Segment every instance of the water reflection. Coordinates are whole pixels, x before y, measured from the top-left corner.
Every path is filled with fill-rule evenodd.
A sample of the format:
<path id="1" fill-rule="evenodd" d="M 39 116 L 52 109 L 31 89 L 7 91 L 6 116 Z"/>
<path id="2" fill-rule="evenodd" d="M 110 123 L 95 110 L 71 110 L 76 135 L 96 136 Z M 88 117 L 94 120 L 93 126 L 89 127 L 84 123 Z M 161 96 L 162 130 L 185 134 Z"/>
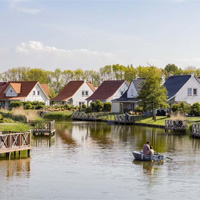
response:
<path id="1" fill-rule="evenodd" d="M 32 145 L 33 146 L 37 147 L 46 146 L 50 147 L 55 144 L 55 136 L 51 137 L 47 136 L 35 136 L 34 138 L 33 136 Z"/>
<path id="2" fill-rule="evenodd" d="M 33 148 L 31 155 L 31 159 L 7 160 L 0 161 L 0 186 L 4 199 L 9 200 L 14 199 L 16 192 L 20 193 L 20 199 L 23 200 L 28 199 L 32 200 L 37 199 L 43 200 L 50 199 L 88 199 L 88 194 L 91 199 L 155 199 L 159 199 L 162 195 L 163 199 L 182 199 L 197 198 L 200 181 L 198 178 L 200 175 L 198 168 L 200 164 L 200 140 L 191 139 L 188 135 L 174 134 L 165 134 L 164 130 L 137 126 L 118 126 L 114 125 L 110 126 L 105 123 L 83 122 L 60 122 L 56 124 L 56 136 L 53 138 L 41 137 L 33 138 L 32 144 Z M 142 150 L 143 145 L 148 139 L 157 151 L 172 159 L 165 159 L 164 163 L 158 162 L 145 162 L 133 161 L 132 150 Z M 19 190 L 25 187 L 27 189 L 20 192 Z M 7 192 L 9 187 L 9 194 Z"/>
<path id="3" fill-rule="evenodd" d="M 0 163 L 0 176 L 1 178 L 6 176 L 7 177 L 13 177 L 20 176 L 28 178 L 30 177 L 31 165 L 31 159 L 29 158 L 25 158 L 27 159 L 23 159 L 5 160 L 1 160 Z"/>

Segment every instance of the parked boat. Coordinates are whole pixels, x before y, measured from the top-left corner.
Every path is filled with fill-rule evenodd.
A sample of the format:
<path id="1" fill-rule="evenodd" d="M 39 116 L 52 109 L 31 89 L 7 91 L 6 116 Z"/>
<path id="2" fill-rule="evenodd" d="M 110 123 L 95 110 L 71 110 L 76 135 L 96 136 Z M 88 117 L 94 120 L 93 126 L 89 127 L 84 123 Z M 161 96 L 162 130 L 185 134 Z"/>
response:
<path id="1" fill-rule="evenodd" d="M 140 151 L 134 151 L 132 152 L 135 159 L 135 160 L 142 161 L 163 161 L 164 157 L 164 156 L 160 154 L 150 155 L 146 155 L 142 153 L 144 152 Z"/>

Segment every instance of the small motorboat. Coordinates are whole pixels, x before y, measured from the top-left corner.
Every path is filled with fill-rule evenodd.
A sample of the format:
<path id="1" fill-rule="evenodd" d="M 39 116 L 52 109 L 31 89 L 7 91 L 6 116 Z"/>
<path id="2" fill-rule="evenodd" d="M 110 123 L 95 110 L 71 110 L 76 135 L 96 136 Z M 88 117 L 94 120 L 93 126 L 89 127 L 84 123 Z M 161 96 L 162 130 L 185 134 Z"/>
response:
<path id="1" fill-rule="evenodd" d="M 164 159 L 164 155 L 162 155 L 158 153 L 154 155 L 146 155 L 142 153 L 144 152 L 140 151 L 134 151 L 132 152 L 135 159 L 135 160 L 142 161 L 163 161 Z"/>

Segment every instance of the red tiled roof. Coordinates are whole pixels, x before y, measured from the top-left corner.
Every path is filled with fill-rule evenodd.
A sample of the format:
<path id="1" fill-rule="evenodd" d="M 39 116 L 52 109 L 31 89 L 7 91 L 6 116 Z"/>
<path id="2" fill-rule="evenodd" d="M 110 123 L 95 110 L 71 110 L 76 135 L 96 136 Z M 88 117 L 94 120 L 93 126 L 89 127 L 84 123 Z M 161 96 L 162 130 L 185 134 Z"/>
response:
<path id="1" fill-rule="evenodd" d="M 90 87 L 93 92 L 95 92 L 95 88 L 93 84 L 91 82 L 87 81 L 88 86 Z"/>
<path id="2" fill-rule="evenodd" d="M 15 92 L 19 94 L 21 91 L 21 83 L 10 83 L 10 85 L 11 85 Z"/>
<path id="3" fill-rule="evenodd" d="M 50 96 L 50 89 L 48 85 L 49 84 L 40 84 L 42 88 L 48 97 Z"/>
<path id="4" fill-rule="evenodd" d="M 4 91 L 5 89 L 5 85 L 6 87 L 7 82 L 0 82 L 0 93 Z"/>
<path id="5" fill-rule="evenodd" d="M 23 99 L 27 97 L 31 91 L 35 86 L 38 82 L 39 81 L 14 81 L 6 83 L 3 89 L 0 93 L 0 99 L 3 100 L 19 100 Z M 7 97 L 5 93 L 4 92 L 11 83 L 12 86 L 14 82 L 14 84 L 16 83 L 20 83 L 21 85 L 21 90 L 18 96 L 14 97 Z"/>
<path id="6" fill-rule="evenodd" d="M 107 80 L 109 81 L 104 81 L 92 95 L 85 100 L 104 100 L 109 98 L 113 95 L 115 94 L 115 93 L 125 81 L 126 80 Z"/>
<path id="7" fill-rule="evenodd" d="M 82 85 L 85 82 L 83 81 L 70 81 L 61 91 L 55 98 L 51 99 L 53 101 L 65 101 L 71 98 Z M 91 89 L 91 85 L 90 87 L 91 84 L 93 86 L 91 83 L 90 84 L 89 86 Z"/>

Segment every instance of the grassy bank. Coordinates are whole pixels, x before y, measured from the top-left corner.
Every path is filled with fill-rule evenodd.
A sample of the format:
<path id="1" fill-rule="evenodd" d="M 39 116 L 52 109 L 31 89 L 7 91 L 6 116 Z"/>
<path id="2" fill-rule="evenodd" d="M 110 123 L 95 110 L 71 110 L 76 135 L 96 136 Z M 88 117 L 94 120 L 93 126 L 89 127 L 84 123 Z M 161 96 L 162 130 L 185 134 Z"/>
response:
<path id="1" fill-rule="evenodd" d="M 6 131 L 10 132 L 8 131 L 13 132 L 26 132 L 31 129 L 29 125 L 28 124 L 18 123 L 4 123 L 0 124 L 0 131 L 4 131 L 8 132 Z"/>
<path id="2" fill-rule="evenodd" d="M 136 121 L 136 123 L 141 123 L 155 125 L 163 125 L 164 127 L 165 123 L 165 120 L 171 119 L 169 117 L 161 116 L 157 116 L 156 119 L 158 120 L 155 121 L 151 118 L 153 117 L 149 117 L 141 120 Z"/>
<path id="3" fill-rule="evenodd" d="M 71 120 L 72 118 L 72 111 L 59 111 L 57 112 L 50 112 L 45 114 L 44 117 L 45 119 L 52 120 Z"/>

